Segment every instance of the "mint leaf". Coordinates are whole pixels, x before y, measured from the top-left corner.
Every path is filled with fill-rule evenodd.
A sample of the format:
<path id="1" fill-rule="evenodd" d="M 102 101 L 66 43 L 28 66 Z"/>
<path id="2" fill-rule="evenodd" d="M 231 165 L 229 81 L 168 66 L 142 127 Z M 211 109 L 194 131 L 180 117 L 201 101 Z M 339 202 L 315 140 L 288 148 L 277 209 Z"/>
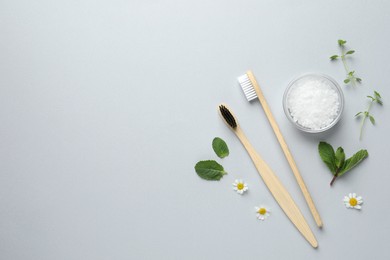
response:
<path id="1" fill-rule="evenodd" d="M 346 52 L 346 55 L 349 55 L 354 53 L 356 51 L 352 50 L 350 50 Z"/>
<path id="2" fill-rule="evenodd" d="M 320 142 L 318 146 L 318 149 L 320 156 L 322 160 L 327 166 L 332 173 L 335 174 L 337 169 L 336 164 L 336 160 L 335 153 L 333 147 L 329 144 L 325 142 Z"/>
<path id="3" fill-rule="evenodd" d="M 218 137 L 215 137 L 212 142 L 212 146 L 214 151 L 218 157 L 223 158 L 229 155 L 229 150 L 227 145 L 226 142 L 222 139 Z"/>
<path id="4" fill-rule="evenodd" d="M 342 147 L 340 147 L 336 150 L 335 157 L 335 162 L 336 166 L 338 169 L 342 167 L 344 165 L 345 159 L 345 155 L 344 151 Z"/>
<path id="5" fill-rule="evenodd" d="M 350 78 L 349 80 L 348 78 L 344 80 L 345 85 L 346 84 L 350 82 Z"/>
<path id="6" fill-rule="evenodd" d="M 356 166 L 363 160 L 368 157 L 368 153 L 367 150 L 363 150 L 363 149 L 356 153 L 350 158 L 345 161 L 344 165 L 340 171 L 338 175 L 339 176 L 341 176 Z"/>
<path id="7" fill-rule="evenodd" d="M 213 160 L 207 160 L 205 161 L 199 161 L 195 166 L 195 170 L 199 177 L 206 180 L 219 180 L 228 172 L 225 172 L 223 166 Z"/>

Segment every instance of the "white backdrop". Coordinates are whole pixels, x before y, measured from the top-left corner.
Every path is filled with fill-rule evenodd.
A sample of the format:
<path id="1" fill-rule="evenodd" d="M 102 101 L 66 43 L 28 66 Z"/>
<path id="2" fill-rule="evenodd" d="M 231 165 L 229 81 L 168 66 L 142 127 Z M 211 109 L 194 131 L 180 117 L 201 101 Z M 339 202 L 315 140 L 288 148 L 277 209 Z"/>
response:
<path id="1" fill-rule="evenodd" d="M 365 259 L 389 259 L 389 181 L 388 136 L 390 125 L 388 118 L 390 54 L 388 43 L 390 39 L 390 2 L 382 1 L 163 1 L 98 1 L 0 0 L 0 260 L 45 259 Z M 283 113 L 282 98 L 286 86 L 294 78 L 309 71 L 330 75 L 342 85 L 346 102 L 343 117 L 335 129 L 321 136 L 301 133 L 292 126 Z M 252 143 L 277 174 L 297 202 L 319 242 L 319 248 L 314 250 L 299 234 L 270 195 L 242 146 L 217 115 L 216 107 L 221 101 L 229 104 Z M 248 103 L 235 79 L 248 69 L 253 69 L 290 148 L 324 222 L 322 231 L 316 227 L 297 184 L 258 102 Z M 348 156 L 365 147 L 371 155 L 361 165 L 329 186 L 332 177 L 318 155 L 317 146 L 320 139 L 344 148 Z M 207 182 L 197 176 L 193 167 L 198 160 L 217 159 L 211 148 L 211 141 L 216 136 L 222 137 L 230 147 L 230 156 L 220 161 L 228 173 L 220 182 Z M 341 62 L 329 62 L 329 56 L 338 53 L 338 38 L 344 38 L 356 52 L 349 64 L 363 80 L 363 84 L 354 89 L 343 85 L 344 71 Z M 374 128 L 367 121 L 363 141 L 358 140 L 359 122 L 352 116 L 367 107 L 367 97 L 375 89 L 382 94 L 385 106 L 371 109 L 378 123 Z M 353 191 L 363 196 L 365 201 L 361 211 L 347 210 L 342 203 L 343 196 Z M 252 207 L 266 203 L 272 210 L 272 215 L 264 222 L 257 220 Z M 244 197 L 234 193 L 230 184 L 237 178 L 243 178 L 249 184 L 249 191 Z"/>

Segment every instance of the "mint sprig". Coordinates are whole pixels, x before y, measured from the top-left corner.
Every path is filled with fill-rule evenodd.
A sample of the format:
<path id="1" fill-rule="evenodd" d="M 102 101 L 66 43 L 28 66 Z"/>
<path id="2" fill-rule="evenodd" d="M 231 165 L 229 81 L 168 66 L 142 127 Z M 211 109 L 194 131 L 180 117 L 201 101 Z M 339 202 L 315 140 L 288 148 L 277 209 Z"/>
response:
<path id="1" fill-rule="evenodd" d="M 357 152 L 349 158 L 345 160 L 345 153 L 342 147 L 337 148 L 336 153 L 333 148 L 330 144 L 324 142 L 319 142 L 318 149 L 319 153 L 322 160 L 327 166 L 331 172 L 334 176 L 329 184 L 332 186 L 337 177 L 339 177 L 343 175 L 359 164 L 361 162 L 368 156 L 367 150 L 361 150 Z"/>
<path id="2" fill-rule="evenodd" d="M 229 154 L 229 150 L 227 145 L 225 141 L 222 139 L 218 137 L 215 137 L 212 142 L 212 147 L 214 151 L 219 158 L 223 158 L 228 156 Z"/>
<path id="3" fill-rule="evenodd" d="M 339 55 L 332 55 L 330 58 L 330 60 L 335 61 L 333 60 L 341 59 L 343 63 L 345 71 L 346 71 L 346 78 L 344 79 L 344 83 L 347 84 L 351 83 L 355 86 L 356 86 L 356 82 L 361 83 L 362 79 L 356 76 L 355 75 L 355 71 L 351 71 L 348 66 L 346 60 L 347 57 L 355 53 L 355 51 L 353 50 L 347 50 L 345 46 L 345 43 L 346 45 L 347 41 L 340 39 L 338 41 L 339 48 L 340 47 L 341 54 Z"/>
<path id="4" fill-rule="evenodd" d="M 195 170 L 199 177 L 206 180 L 218 180 L 218 181 L 228 172 L 225 172 L 223 166 L 213 160 L 208 160 L 204 161 L 199 161 L 195 166 Z"/>
<path id="5" fill-rule="evenodd" d="M 383 103 L 381 95 L 376 91 L 374 91 L 374 95 L 372 96 L 368 96 L 366 97 L 370 99 L 370 102 L 366 111 L 359 112 L 354 116 L 357 117 L 362 117 L 362 121 L 360 127 L 360 133 L 359 137 L 360 141 L 362 139 L 363 129 L 364 124 L 367 118 L 369 118 L 370 122 L 374 125 L 375 125 L 375 119 L 371 113 L 370 114 L 370 110 L 372 106 L 372 104 L 377 103 L 380 105 L 383 105 Z"/>

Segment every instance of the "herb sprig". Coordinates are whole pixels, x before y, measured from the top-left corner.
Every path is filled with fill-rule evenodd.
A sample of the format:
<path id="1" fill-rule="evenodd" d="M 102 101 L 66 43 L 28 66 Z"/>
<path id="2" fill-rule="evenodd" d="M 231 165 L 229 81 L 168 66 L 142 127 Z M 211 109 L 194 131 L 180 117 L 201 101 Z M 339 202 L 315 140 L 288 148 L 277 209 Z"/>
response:
<path id="1" fill-rule="evenodd" d="M 365 122 L 368 117 L 370 121 L 374 126 L 375 124 L 375 119 L 371 113 L 370 114 L 370 110 L 372 106 L 372 104 L 377 103 L 380 105 L 382 105 L 383 104 L 381 96 L 377 91 L 374 91 L 374 97 L 372 96 L 368 96 L 366 97 L 370 99 L 370 102 L 368 106 L 366 111 L 359 112 L 354 116 L 357 117 L 362 117 L 362 119 L 360 127 L 360 133 L 359 137 L 360 141 L 362 139 L 363 127 Z"/>
<path id="2" fill-rule="evenodd" d="M 351 158 L 345 159 L 346 156 L 343 147 L 338 147 L 335 153 L 333 147 L 329 144 L 325 142 L 320 142 L 318 146 L 318 150 L 321 158 L 326 165 L 334 176 L 329 184 L 332 186 L 337 177 L 339 177 L 343 175 L 359 164 L 361 162 L 368 156 L 367 150 L 361 150 L 355 153 Z"/>
<path id="3" fill-rule="evenodd" d="M 350 70 L 347 64 L 346 59 L 349 56 L 355 53 L 355 51 L 353 50 L 347 50 L 345 46 L 345 44 L 348 42 L 339 38 L 338 43 L 341 53 L 340 55 L 333 55 L 329 58 L 333 61 L 339 59 L 341 59 L 343 63 L 345 71 L 346 71 L 346 79 L 344 79 L 344 83 L 346 84 L 351 83 L 355 86 L 356 86 L 356 82 L 361 83 L 362 79 L 356 76 L 355 75 L 355 71 Z"/>

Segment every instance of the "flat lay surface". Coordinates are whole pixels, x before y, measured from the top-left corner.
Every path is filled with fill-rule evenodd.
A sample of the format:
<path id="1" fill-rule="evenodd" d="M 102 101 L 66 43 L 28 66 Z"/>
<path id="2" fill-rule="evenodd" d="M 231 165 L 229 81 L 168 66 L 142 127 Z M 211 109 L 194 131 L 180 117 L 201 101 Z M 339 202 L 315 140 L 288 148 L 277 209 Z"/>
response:
<path id="1" fill-rule="evenodd" d="M 390 70 L 389 1 L 192 1 L 123 1 L 50 1 L 0 0 L 0 7 L 0 260 L 52 259 L 357 259 L 390 259 L 388 245 L 390 228 L 388 200 L 390 196 L 389 121 L 390 88 L 387 77 Z M 320 134 L 300 132 L 287 118 L 283 110 L 283 94 L 291 81 L 306 73 L 318 73 L 330 76 L 339 84 L 344 94 L 344 110 L 340 121 L 330 130 Z M 288 219 L 263 182 L 243 146 L 219 116 L 217 108 L 220 103 L 228 104 L 250 142 L 279 178 L 293 198 L 318 241 L 318 249 L 313 249 Z M 323 222 L 323 229 L 317 227 L 290 167 L 258 100 L 248 102 L 236 79 L 248 70 L 253 71 L 298 167 Z M 360 149 L 367 149 L 369 156 L 358 166 L 329 184 L 333 176 L 319 156 L 318 145 L 320 140 L 344 149 L 347 159 Z M 340 52 L 337 39 L 347 40 L 346 47 L 357 51 L 347 59 L 348 66 L 363 80 L 355 86 L 343 83 L 346 73 L 340 60 L 331 61 L 329 57 Z M 216 160 L 227 172 L 220 181 L 207 181 L 198 176 L 193 166 L 200 160 Z M 375 126 L 367 118 L 359 141 L 360 120 L 353 116 L 367 108 L 375 89 L 382 95 L 383 105 L 373 104 L 370 111 L 375 118 Z M 223 138 L 229 149 L 229 155 L 222 159 L 213 152 L 212 142 L 215 137 Z"/>

